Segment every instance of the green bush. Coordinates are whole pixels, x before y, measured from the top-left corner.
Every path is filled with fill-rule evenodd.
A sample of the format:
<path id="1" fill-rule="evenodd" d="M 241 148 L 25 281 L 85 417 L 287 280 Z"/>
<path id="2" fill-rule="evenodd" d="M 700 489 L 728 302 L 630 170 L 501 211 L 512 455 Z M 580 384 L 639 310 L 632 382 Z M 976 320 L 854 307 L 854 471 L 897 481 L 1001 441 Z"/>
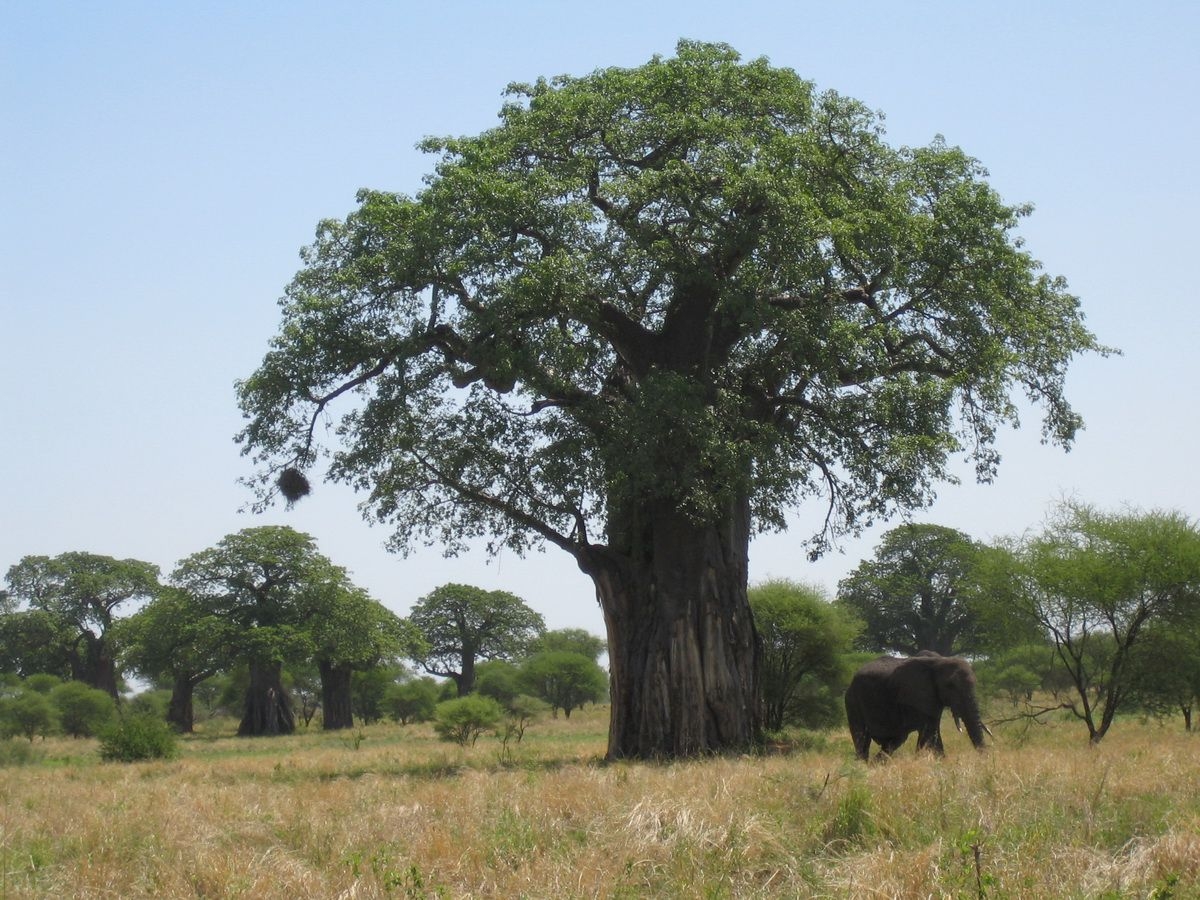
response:
<path id="1" fill-rule="evenodd" d="M 4 698 L 0 703 L 0 732 L 5 736 L 22 735 L 32 742 L 35 736 L 40 735 L 44 738 L 49 733 L 53 732 L 57 724 L 56 712 L 54 706 L 46 695 L 33 690 L 24 690 L 14 697 Z"/>
<path id="2" fill-rule="evenodd" d="M 177 738 L 166 721 L 153 716 L 142 714 L 134 714 L 113 721 L 101 730 L 99 737 L 101 758 L 107 761 L 130 762 L 153 759 L 169 759 L 177 755 L 178 749 Z"/>
<path id="3" fill-rule="evenodd" d="M 115 702 L 110 694 L 78 681 L 69 681 L 55 686 L 49 693 L 50 700 L 58 712 L 60 728 L 64 733 L 73 737 L 92 737 L 112 719 L 116 711 Z"/>
<path id="4" fill-rule="evenodd" d="M 392 720 L 404 725 L 414 722 L 423 722 L 432 718 L 439 698 L 439 685 L 433 678 L 423 677 L 390 686 L 384 698 L 384 709 Z"/>
<path id="5" fill-rule="evenodd" d="M 444 740 L 455 742 L 462 746 L 469 744 L 473 746 L 481 734 L 497 725 L 503 716 L 504 710 L 494 699 L 475 694 L 442 702 L 435 708 L 434 731 Z"/>

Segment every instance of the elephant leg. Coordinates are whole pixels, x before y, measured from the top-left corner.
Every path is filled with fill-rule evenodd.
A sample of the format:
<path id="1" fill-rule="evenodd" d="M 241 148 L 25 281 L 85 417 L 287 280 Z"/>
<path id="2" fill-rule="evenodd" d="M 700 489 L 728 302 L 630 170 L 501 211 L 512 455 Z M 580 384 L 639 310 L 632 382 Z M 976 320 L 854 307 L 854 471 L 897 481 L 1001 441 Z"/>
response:
<path id="1" fill-rule="evenodd" d="M 907 735 L 899 737 L 890 736 L 885 738 L 879 739 L 880 748 L 875 757 L 876 761 L 882 761 L 891 757 L 894 753 L 904 742 Z"/>
<path id="2" fill-rule="evenodd" d="M 944 748 L 940 731 L 940 727 L 935 723 L 921 728 L 918 739 L 918 749 L 930 749 L 938 755 L 944 755 Z"/>

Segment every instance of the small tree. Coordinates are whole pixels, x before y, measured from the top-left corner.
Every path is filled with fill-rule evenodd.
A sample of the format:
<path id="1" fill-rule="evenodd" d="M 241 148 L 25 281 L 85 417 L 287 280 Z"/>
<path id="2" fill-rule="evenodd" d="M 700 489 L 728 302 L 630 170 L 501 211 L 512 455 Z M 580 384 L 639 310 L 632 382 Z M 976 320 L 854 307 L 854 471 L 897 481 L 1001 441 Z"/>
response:
<path id="1" fill-rule="evenodd" d="M 475 694 L 442 702 L 437 705 L 434 715 L 434 731 L 444 740 L 457 743 L 461 746 L 474 745 L 481 734 L 494 727 L 503 718 L 504 710 L 495 700 Z"/>
<path id="2" fill-rule="evenodd" d="M 540 699 L 526 695 L 518 695 L 505 705 L 505 719 L 503 731 L 500 736 L 506 749 L 511 740 L 515 738 L 518 744 L 522 741 L 526 729 L 535 722 L 550 709 L 549 705 Z"/>
<path id="3" fill-rule="evenodd" d="M 0 700 L 0 726 L 6 735 L 22 735 L 32 742 L 36 735 L 44 737 L 55 730 L 57 724 L 55 708 L 47 695 L 31 690 L 23 690 L 15 696 Z"/>
<path id="4" fill-rule="evenodd" d="M 387 714 L 386 698 L 391 687 L 396 684 L 396 679 L 399 669 L 393 666 L 376 666 L 372 668 L 354 672 L 351 681 L 351 700 L 353 715 L 357 717 L 362 724 L 371 724 L 379 721 Z"/>
<path id="5" fill-rule="evenodd" d="M 116 717 L 100 731 L 99 738 L 99 753 L 103 760 L 113 762 L 132 762 L 156 759 L 170 759 L 178 754 L 178 744 L 176 736 L 170 725 L 164 720 L 155 716 L 139 714 Z"/>
<path id="6" fill-rule="evenodd" d="M 764 723 L 768 729 L 778 731 L 788 724 L 824 724 L 832 695 L 843 675 L 842 655 L 848 651 L 861 626 L 851 615 L 829 603 L 820 588 L 776 578 L 749 589 L 749 599 L 762 644 L 762 680 Z"/>
<path id="7" fill-rule="evenodd" d="M 545 701 L 556 717 L 560 708 L 568 719 L 573 710 L 589 702 L 597 702 L 605 697 L 608 685 L 607 675 L 595 661 L 587 656 L 568 651 L 548 651 L 533 655 L 521 665 L 519 680 L 529 693 Z"/>
<path id="8" fill-rule="evenodd" d="M 426 721 L 432 718 L 439 699 L 439 684 L 435 679 L 428 677 L 420 677 L 389 686 L 384 698 L 384 708 L 391 719 L 405 725 L 416 722 Z"/>
<path id="9" fill-rule="evenodd" d="M 547 631 L 531 642 L 530 653 L 538 653 L 548 651 L 565 651 L 577 653 L 598 662 L 600 658 L 607 650 L 607 644 L 604 639 L 579 628 L 567 628 Z"/>
<path id="10" fill-rule="evenodd" d="M 116 712 L 116 704 L 108 693 L 77 681 L 71 681 L 59 685 L 50 692 L 49 697 L 57 712 L 60 728 L 64 733 L 76 738 L 93 736 L 112 719 Z"/>
<path id="11" fill-rule="evenodd" d="M 476 666 L 475 692 L 490 697 L 506 707 L 522 692 L 519 682 L 519 667 L 512 662 L 497 659 L 483 661 Z"/>
<path id="12" fill-rule="evenodd" d="M 1200 628 L 1194 623 L 1160 624 L 1148 629 L 1130 656 L 1132 703 L 1160 717 L 1182 715 L 1185 731 L 1193 731 L 1196 705 L 1200 698 Z"/>
<path id="13" fill-rule="evenodd" d="M 415 658 L 426 672 L 455 681 L 460 698 L 471 693 L 475 686 L 475 667 L 478 660 L 512 660 L 524 653 L 532 641 L 545 631 L 543 618 L 516 596 L 506 591 L 488 591 L 464 584 L 447 584 L 422 597 L 411 610 L 410 620 L 419 630 L 428 644 Z"/>
<path id="14" fill-rule="evenodd" d="M 1087 727 L 1090 742 L 1100 743 L 1120 710 L 1127 707 L 1135 696 L 1134 650 L 1155 625 L 1194 619 L 1200 606 L 1200 532 L 1191 520 L 1175 512 L 1105 513 L 1083 503 L 1061 503 L 1044 531 L 1016 546 L 1017 565 L 1012 574 L 1010 602 L 1014 611 L 1037 623 L 1051 636 L 1057 656 L 1070 678 L 1073 696 L 1064 703 Z"/>

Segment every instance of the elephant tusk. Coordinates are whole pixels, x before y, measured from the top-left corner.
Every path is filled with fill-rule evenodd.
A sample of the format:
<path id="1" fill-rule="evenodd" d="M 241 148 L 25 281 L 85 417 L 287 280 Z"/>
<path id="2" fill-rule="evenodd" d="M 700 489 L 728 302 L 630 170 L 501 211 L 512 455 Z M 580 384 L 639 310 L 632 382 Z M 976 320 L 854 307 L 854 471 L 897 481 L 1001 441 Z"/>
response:
<path id="1" fill-rule="evenodd" d="M 963 729 L 961 721 L 958 715 L 952 712 L 952 716 L 956 730 L 957 732 L 961 733 Z"/>
<path id="2" fill-rule="evenodd" d="M 981 725 L 985 733 L 990 737 L 995 738 L 989 727 L 985 723 L 981 722 Z"/>

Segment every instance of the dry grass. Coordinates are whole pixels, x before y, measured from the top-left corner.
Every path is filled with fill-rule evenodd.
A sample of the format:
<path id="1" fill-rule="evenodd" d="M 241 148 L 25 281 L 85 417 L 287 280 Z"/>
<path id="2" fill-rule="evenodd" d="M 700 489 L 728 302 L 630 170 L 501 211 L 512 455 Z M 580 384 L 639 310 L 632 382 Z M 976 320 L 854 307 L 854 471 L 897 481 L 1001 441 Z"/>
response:
<path id="1" fill-rule="evenodd" d="M 42 762 L 0 769 L 0 897 L 154 898 L 599 897 L 1200 897 L 1200 738 L 1152 725 L 1122 721 L 1100 748 L 1089 748 L 1075 727 L 1048 728 L 1024 739 L 1010 733 L 989 754 L 975 755 L 964 738 L 950 735 L 948 757 L 939 761 L 904 750 L 892 764 L 868 767 L 853 762 L 848 739 L 833 733 L 814 750 L 755 758 L 722 758 L 672 765 L 603 764 L 603 709 L 531 728 L 523 745 L 507 755 L 489 738 L 467 752 L 436 742 L 425 727 L 374 726 L 357 736 L 312 734 L 276 739 L 191 738 L 178 761 L 134 765 L 100 764 L 89 742 L 47 741 Z"/>

